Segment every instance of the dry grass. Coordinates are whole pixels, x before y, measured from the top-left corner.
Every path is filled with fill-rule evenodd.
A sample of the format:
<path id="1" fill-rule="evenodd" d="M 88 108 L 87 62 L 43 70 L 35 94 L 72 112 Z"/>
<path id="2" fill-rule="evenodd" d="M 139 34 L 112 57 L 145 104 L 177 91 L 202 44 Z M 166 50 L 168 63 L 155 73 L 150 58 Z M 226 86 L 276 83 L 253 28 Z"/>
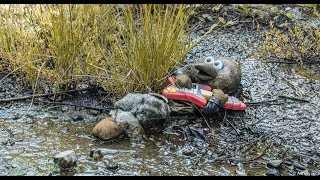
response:
<path id="1" fill-rule="evenodd" d="M 146 92 L 150 91 L 159 92 L 163 87 L 166 81 L 166 77 L 175 66 L 183 62 L 187 53 L 196 44 L 191 44 L 187 31 L 189 14 L 186 5 L 127 5 L 121 7 L 114 5 L 0 5 L 1 16 L 0 21 L 4 26 L 0 27 L 0 52 L 1 64 L 0 69 L 13 71 L 23 78 L 22 82 L 29 85 L 34 89 L 37 80 L 40 91 L 47 87 L 54 90 L 75 88 L 84 77 L 89 78 L 92 82 L 102 86 L 109 91 L 114 90 L 121 96 L 130 92 Z"/>

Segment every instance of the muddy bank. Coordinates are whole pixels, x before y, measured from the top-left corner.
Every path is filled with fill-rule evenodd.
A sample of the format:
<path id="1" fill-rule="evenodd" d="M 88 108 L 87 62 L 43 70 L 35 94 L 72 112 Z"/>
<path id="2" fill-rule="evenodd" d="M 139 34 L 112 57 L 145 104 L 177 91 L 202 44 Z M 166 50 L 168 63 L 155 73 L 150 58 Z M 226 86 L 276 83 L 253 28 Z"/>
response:
<path id="1" fill-rule="evenodd" d="M 172 121 L 163 134 L 148 134 L 138 139 L 129 139 L 125 137 L 106 142 L 98 140 L 90 134 L 95 124 L 107 115 L 108 111 L 102 112 L 94 112 L 85 109 L 66 106 L 38 104 L 30 106 L 30 100 L 11 103 L 1 103 L 0 110 L 0 175 L 149 175 L 297 175 L 307 172 L 311 175 L 319 175 L 320 131 L 319 110 L 320 102 L 320 81 L 316 75 L 319 71 L 319 67 L 310 67 L 298 68 L 294 65 L 288 66 L 263 63 L 264 59 L 255 59 L 256 49 L 261 46 L 262 35 L 250 30 L 242 32 L 215 32 L 210 35 L 189 53 L 187 61 L 210 55 L 219 55 L 233 58 L 241 64 L 242 74 L 241 91 L 237 96 L 246 102 L 259 102 L 278 99 L 272 102 L 249 106 L 244 112 L 221 112 L 211 119 L 209 123 L 213 128 L 212 132 L 200 117 L 193 120 L 182 119 Z M 76 167 L 67 172 L 59 172 L 52 159 L 56 154 L 66 150 L 73 150 L 78 158 Z M 112 102 L 100 102 L 106 96 L 95 92 L 84 92 L 67 98 L 73 103 L 86 104 L 103 107 L 110 107 Z M 0 98 L 7 98 L 31 93 L 16 83 L 14 79 L 6 79 L 0 86 Z M 180 137 L 179 127 L 188 127 L 204 130 L 209 143 L 190 137 Z M 98 158 L 90 157 L 91 150 L 100 150 L 104 157 Z M 283 95 L 307 100 L 308 102 L 277 97 Z M 198 32 L 195 37 L 204 32 Z"/>

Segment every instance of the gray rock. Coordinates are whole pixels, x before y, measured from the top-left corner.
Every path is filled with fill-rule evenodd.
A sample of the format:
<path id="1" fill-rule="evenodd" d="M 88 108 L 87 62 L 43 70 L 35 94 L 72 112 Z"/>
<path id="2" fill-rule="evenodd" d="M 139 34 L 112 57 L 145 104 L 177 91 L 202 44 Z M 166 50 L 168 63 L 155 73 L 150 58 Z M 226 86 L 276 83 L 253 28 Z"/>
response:
<path id="1" fill-rule="evenodd" d="M 311 176 L 311 173 L 307 170 L 302 170 L 304 171 L 300 171 L 296 174 L 299 176 Z"/>
<path id="2" fill-rule="evenodd" d="M 104 163 L 107 169 L 110 170 L 117 170 L 119 167 L 118 163 L 115 162 L 111 160 L 105 160 Z"/>
<path id="3" fill-rule="evenodd" d="M 120 110 L 116 111 L 114 111 L 110 112 L 110 113 L 112 117 L 115 121 L 117 123 L 124 129 L 125 129 L 126 134 L 130 137 L 136 137 L 144 133 L 144 129 L 143 128 L 140 124 L 138 119 L 129 112 Z"/>
<path id="4" fill-rule="evenodd" d="M 110 114 L 112 117 L 119 125 L 125 129 L 126 134 L 130 137 L 136 137 L 144 132 L 144 130 L 153 130 L 160 127 L 164 124 L 165 120 L 164 118 L 169 117 L 170 109 L 167 103 L 162 99 L 156 97 L 152 95 L 148 94 L 129 93 L 124 97 L 120 100 L 115 103 L 115 110 L 110 112 Z"/>
<path id="5" fill-rule="evenodd" d="M 56 164 L 62 169 L 70 168 L 76 165 L 77 158 L 75 152 L 71 150 L 66 150 L 68 151 L 61 152 L 58 154 L 54 156 L 54 160 L 55 164 Z"/>
<path id="6" fill-rule="evenodd" d="M 65 112 L 69 111 L 69 107 L 65 106 L 64 105 L 61 109 L 62 112 Z"/>
<path id="7" fill-rule="evenodd" d="M 85 119 L 80 115 L 76 115 L 71 118 L 71 119 L 76 122 L 79 121 L 81 121 Z"/>
<path id="8" fill-rule="evenodd" d="M 195 149 L 196 151 L 195 147 L 191 146 L 193 145 L 185 144 L 181 149 L 182 154 L 189 156 L 196 154 L 195 153 Z"/>
<path id="9" fill-rule="evenodd" d="M 103 158 L 103 154 L 102 154 L 101 150 L 97 149 L 92 149 L 90 152 L 90 157 L 94 159 L 94 160 L 98 160 Z"/>
<path id="10" fill-rule="evenodd" d="M 283 161 L 284 160 L 272 160 L 268 162 L 267 165 L 268 167 L 273 168 L 279 168 Z"/>
<path id="11" fill-rule="evenodd" d="M 90 112 L 92 115 L 96 115 L 100 114 L 100 111 L 98 110 L 91 109 Z"/>
<path id="12" fill-rule="evenodd" d="M 273 167 L 271 170 L 270 168 L 266 174 L 266 176 L 280 176 L 280 174 L 278 170 L 277 169 L 273 169 Z"/>

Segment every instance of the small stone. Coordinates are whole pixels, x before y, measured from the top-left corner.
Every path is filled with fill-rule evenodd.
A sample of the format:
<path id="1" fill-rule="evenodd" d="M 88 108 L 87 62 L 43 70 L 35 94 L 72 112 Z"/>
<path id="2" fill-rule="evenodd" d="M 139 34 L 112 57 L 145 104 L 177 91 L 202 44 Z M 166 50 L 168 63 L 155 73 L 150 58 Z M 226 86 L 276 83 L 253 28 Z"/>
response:
<path id="1" fill-rule="evenodd" d="M 121 127 L 109 117 L 109 118 L 104 119 L 99 122 L 93 129 L 92 131 L 93 135 L 101 139 L 102 140 L 109 140 L 117 137 L 124 132 L 124 129 Z"/>
<path id="2" fill-rule="evenodd" d="M 277 7 L 271 7 L 270 10 L 271 13 L 276 14 L 279 12 L 279 8 Z"/>
<path id="3" fill-rule="evenodd" d="M 213 20 L 212 16 L 211 16 L 208 14 L 203 14 L 202 17 L 203 17 L 205 21 L 212 22 Z"/>
<path id="4" fill-rule="evenodd" d="M 310 172 L 308 170 L 304 170 L 299 172 L 296 174 L 299 176 L 311 176 Z"/>
<path id="5" fill-rule="evenodd" d="M 237 170 L 235 171 L 237 176 L 247 176 L 247 174 L 243 171 Z"/>
<path id="6" fill-rule="evenodd" d="M 97 115 L 101 113 L 99 112 L 101 111 L 92 109 L 89 111 L 92 115 Z"/>
<path id="7" fill-rule="evenodd" d="M 76 115 L 72 117 L 72 120 L 75 121 L 75 122 L 84 120 L 84 118 L 80 115 Z"/>
<path id="8" fill-rule="evenodd" d="M 69 109 L 67 106 L 63 106 L 61 110 L 62 112 L 66 112 L 70 110 Z"/>
<path id="9" fill-rule="evenodd" d="M 267 165 L 269 168 L 279 168 L 283 161 L 284 160 L 272 160 L 268 162 Z"/>
<path id="10" fill-rule="evenodd" d="M 187 144 L 185 145 L 181 148 L 182 154 L 189 156 L 193 154 L 195 152 L 195 148 L 192 146 Z"/>
<path id="11" fill-rule="evenodd" d="M 119 167 L 118 163 L 116 163 L 110 160 L 106 160 L 105 162 L 104 160 L 104 163 L 107 169 L 110 170 L 117 170 Z"/>
<path id="12" fill-rule="evenodd" d="M 71 150 L 66 151 L 62 152 L 61 152 L 55 156 L 54 155 L 54 160 L 55 164 L 59 165 L 59 167 L 63 169 L 70 168 L 76 165 L 77 158 L 75 152 Z"/>
<path id="13" fill-rule="evenodd" d="M 287 7 L 286 9 L 285 7 L 285 11 L 288 11 L 292 9 L 291 7 Z"/>
<path id="14" fill-rule="evenodd" d="M 280 174 L 278 170 L 277 169 L 273 169 L 273 167 L 271 170 L 270 168 L 266 174 L 266 176 L 280 176 Z"/>
<path id="15" fill-rule="evenodd" d="M 102 159 L 103 157 L 103 153 L 102 155 L 101 150 L 97 149 L 94 149 L 90 151 L 90 157 L 94 159 L 95 160 Z"/>

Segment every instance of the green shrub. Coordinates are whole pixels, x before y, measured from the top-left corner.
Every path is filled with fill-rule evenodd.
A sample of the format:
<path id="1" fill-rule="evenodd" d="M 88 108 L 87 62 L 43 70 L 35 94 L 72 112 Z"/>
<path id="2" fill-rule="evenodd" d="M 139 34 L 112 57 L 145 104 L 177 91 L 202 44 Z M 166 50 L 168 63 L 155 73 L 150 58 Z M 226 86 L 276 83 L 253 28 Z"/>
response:
<path id="1" fill-rule="evenodd" d="M 265 35 L 264 48 L 266 52 L 277 57 L 282 58 L 291 59 L 296 61 L 303 62 L 316 57 L 320 55 L 320 27 L 314 28 L 308 23 L 300 23 L 296 22 L 290 27 L 287 22 L 285 29 L 280 29 L 275 27 L 274 22 L 270 22 L 270 27 L 271 27 L 270 31 L 267 31 Z"/>

